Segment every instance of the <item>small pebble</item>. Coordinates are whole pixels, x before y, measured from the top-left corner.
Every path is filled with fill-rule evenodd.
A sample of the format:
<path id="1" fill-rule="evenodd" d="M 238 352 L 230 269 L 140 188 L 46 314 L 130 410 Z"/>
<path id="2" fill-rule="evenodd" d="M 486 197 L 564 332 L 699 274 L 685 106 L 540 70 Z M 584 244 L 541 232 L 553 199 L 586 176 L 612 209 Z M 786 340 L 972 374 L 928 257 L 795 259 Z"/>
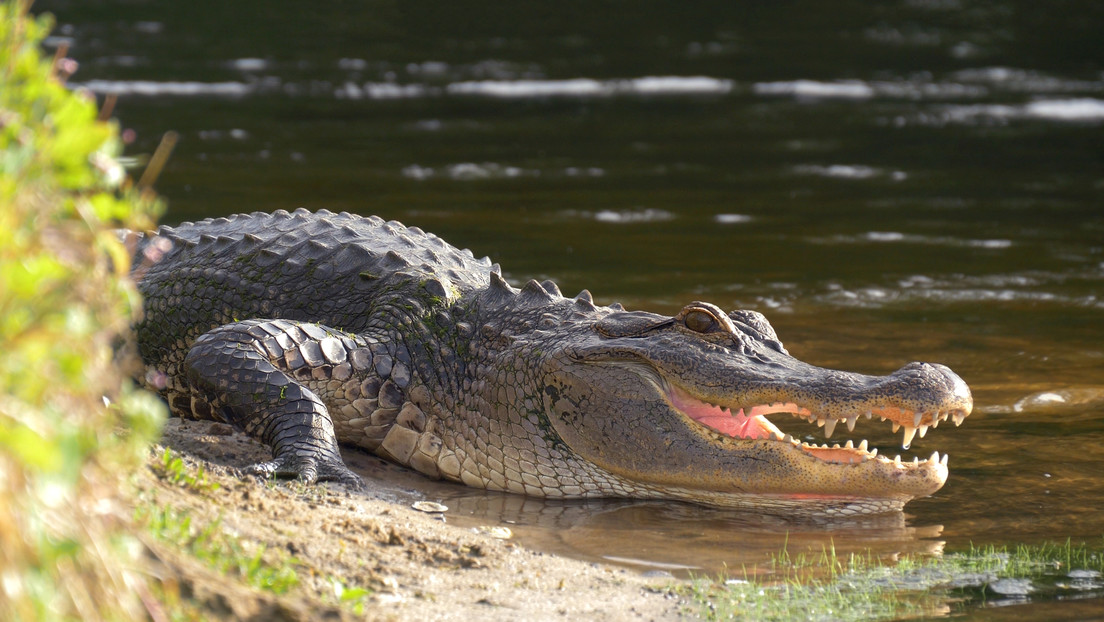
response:
<path id="1" fill-rule="evenodd" d="M 645 578 L 663 578 L 665 579 L 674 578 L 674 576 L 671 572 L 664 570 L 654 569 L 652 570 L 648 570 L 641 573 L 641 576 Z"/>
<path id="2" fill-rule="evenodd" d="M 1101 577 L 1101 572 L 1093 570 L 1089 570 L 1077 569 L 1069 572 L 1067 576 L 1070 578 L 1079 579 L 1093 579 Z"/>
<path id="3" fill-rule="evenodd" d="M 1003 596 L 1026 596 L 1034 591 L 1030 579 L 1022 579 L 1004 578 L 993 582 L 988 585 L 989 590 Z"/>
<path id="4" fill-rule="evenodd" d="M 427 501 L 419 501 L 412 504 L 412 508 L 419 511 L 429 513 L 442 513 L 447 511 L 448 507 L 439 503 Z"/>
<path id="5" fill-rule="evenodd" d="M 512 532 L 509 528 L 500 526 L 480 526 L 472 529 L 477 533 L 489 536 L 494 538 L 506 540 L 512 538 Z"/>

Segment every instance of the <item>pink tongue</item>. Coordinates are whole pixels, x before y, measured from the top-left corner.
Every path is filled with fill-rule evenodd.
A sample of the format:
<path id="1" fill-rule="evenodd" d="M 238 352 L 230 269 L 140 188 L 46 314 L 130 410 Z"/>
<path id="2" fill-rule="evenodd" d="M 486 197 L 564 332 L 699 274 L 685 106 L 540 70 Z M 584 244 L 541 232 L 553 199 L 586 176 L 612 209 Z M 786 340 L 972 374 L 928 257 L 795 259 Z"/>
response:
<path id="1" fill-rule="evenodd" d="M 670 396 L 675 407 L 694 420 L 723 434 L 738 438 L 756 439 L 761 438 L 768 438 L 772 436 L 770 424 L 761 416 L 746 417 L 742 409 L 738 409 L 735 413 L 730 414 L 721 408 L 699 401 L 676 388 Z"/>
<path id="2" fill-rule="evenodd" d="M 734 416 L 722 415 L 711 415 L 699 417 L 694 417 L 696 421 L 727 435 L 738 438 L 766 438 L 770 434 L 761 427 L 755 419 L 749 419 L 738 413 Z"/>

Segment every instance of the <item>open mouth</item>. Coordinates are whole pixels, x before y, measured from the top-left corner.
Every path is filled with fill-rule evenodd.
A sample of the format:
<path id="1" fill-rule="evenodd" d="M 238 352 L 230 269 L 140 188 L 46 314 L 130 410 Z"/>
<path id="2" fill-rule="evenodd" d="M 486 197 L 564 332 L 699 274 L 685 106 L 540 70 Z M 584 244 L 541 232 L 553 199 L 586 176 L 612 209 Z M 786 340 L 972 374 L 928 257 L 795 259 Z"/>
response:
<path id="1" fill-rule="evenodd" d="M 916 435 L 924 437 L 929 428 L 937 427 L 941 423 L 952 419 L 957 427 L 963 422 L 968 413 L 960 409 L 931 412 L 916 412 L 894 406 L 877 406 L 841 417 L 830 417 L 791 402 L 736 406 L 727 406 L 699 400 L 677 386 L 669 386 L 666 397 L 675 408 L 690 419 L 714 432 L 731 438 L 772 440 L 789 443 L 807 454 L 825 462 L 843 464 L 854 464 L 876 459 L 888 463 L 901 464 L 900 455 L 893 459 L 878 455 L 878 450 L 869 448 L 868 440 L 862 440 L 857 445 L 849 439 L 844 445 L 815 444 L 798 441 L 781 430 L 767 419 L 766 414 L 786 413 L 824 428 L 825 437 L 830 439 L 840 422 L 847 426 L 848 431 L 853 431 L 859 417 L 892 422 L 893 431 L 904 430 L 902 448 L 908 449 Z M 936 451 L 927 460 L 913 459 L 913 465 L 938 464 L 946 468 L 948 457 Z"/>

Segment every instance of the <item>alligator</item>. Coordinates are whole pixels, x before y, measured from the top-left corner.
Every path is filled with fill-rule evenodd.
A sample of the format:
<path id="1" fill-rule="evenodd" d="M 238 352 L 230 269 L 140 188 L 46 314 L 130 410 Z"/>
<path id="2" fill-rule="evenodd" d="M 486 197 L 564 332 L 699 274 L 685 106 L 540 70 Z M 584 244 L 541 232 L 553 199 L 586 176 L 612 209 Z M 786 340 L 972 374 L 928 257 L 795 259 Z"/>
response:
<path id="1" fill-rule="evenodd" d="M 360 447 L 429 476 L 490 490 L 561 499 L 608 497 L 676 500 L 781 515 L 850 515 L 899 511 L 911 499 L 932 494 L 947 480 L 947 456 L 908 460 L 880 455 L 865 442 L 828 445 L 796 440 L 766 417 L 784 414 L 820 427 L 829 439 L 841 422 L 851 432 L 859 419 L 877 419 L 903 429 L 903 447 L 947 419 L 959 425 L 973 408 L 967 384 L 943 364 L 911 363 L 883 377 L 820 368 L 791 357 L 764 316 L 750 309 L 726 312 L 707 302 L 691 302 L 674 316 L 595 304 L 589 291 L 565 298 L 554 282 L 531 280 L 517 289 L 504 280 L 499 266 L 419 229 L 373 217 L 301 209 L 215 218 L 128 236 L 134 255 L 131 271 L 144 298 L 144 318 L 135 326 L 145 385 L 161 393 L 175 416 L 229 423 L 271 447 L 273 459 L 248 468 L 253 475 L 360 485 L 363 481 L 343 463 L 338 443 Z"/>

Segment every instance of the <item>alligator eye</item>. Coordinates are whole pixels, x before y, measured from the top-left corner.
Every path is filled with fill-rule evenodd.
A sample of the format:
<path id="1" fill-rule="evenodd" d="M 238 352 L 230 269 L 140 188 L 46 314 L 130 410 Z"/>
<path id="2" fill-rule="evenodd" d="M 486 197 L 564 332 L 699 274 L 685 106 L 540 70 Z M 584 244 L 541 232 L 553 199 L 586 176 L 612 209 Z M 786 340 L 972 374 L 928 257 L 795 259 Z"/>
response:
<path id="1" fill-rule="evenodd" d="M 703 310 L 691 310 L 684 315 L 683 322 L 688 328 L 696 332 L 703 333 L 713 332 L 718 330 L 719 326 L 715 318 L 709 313 Z"/>

